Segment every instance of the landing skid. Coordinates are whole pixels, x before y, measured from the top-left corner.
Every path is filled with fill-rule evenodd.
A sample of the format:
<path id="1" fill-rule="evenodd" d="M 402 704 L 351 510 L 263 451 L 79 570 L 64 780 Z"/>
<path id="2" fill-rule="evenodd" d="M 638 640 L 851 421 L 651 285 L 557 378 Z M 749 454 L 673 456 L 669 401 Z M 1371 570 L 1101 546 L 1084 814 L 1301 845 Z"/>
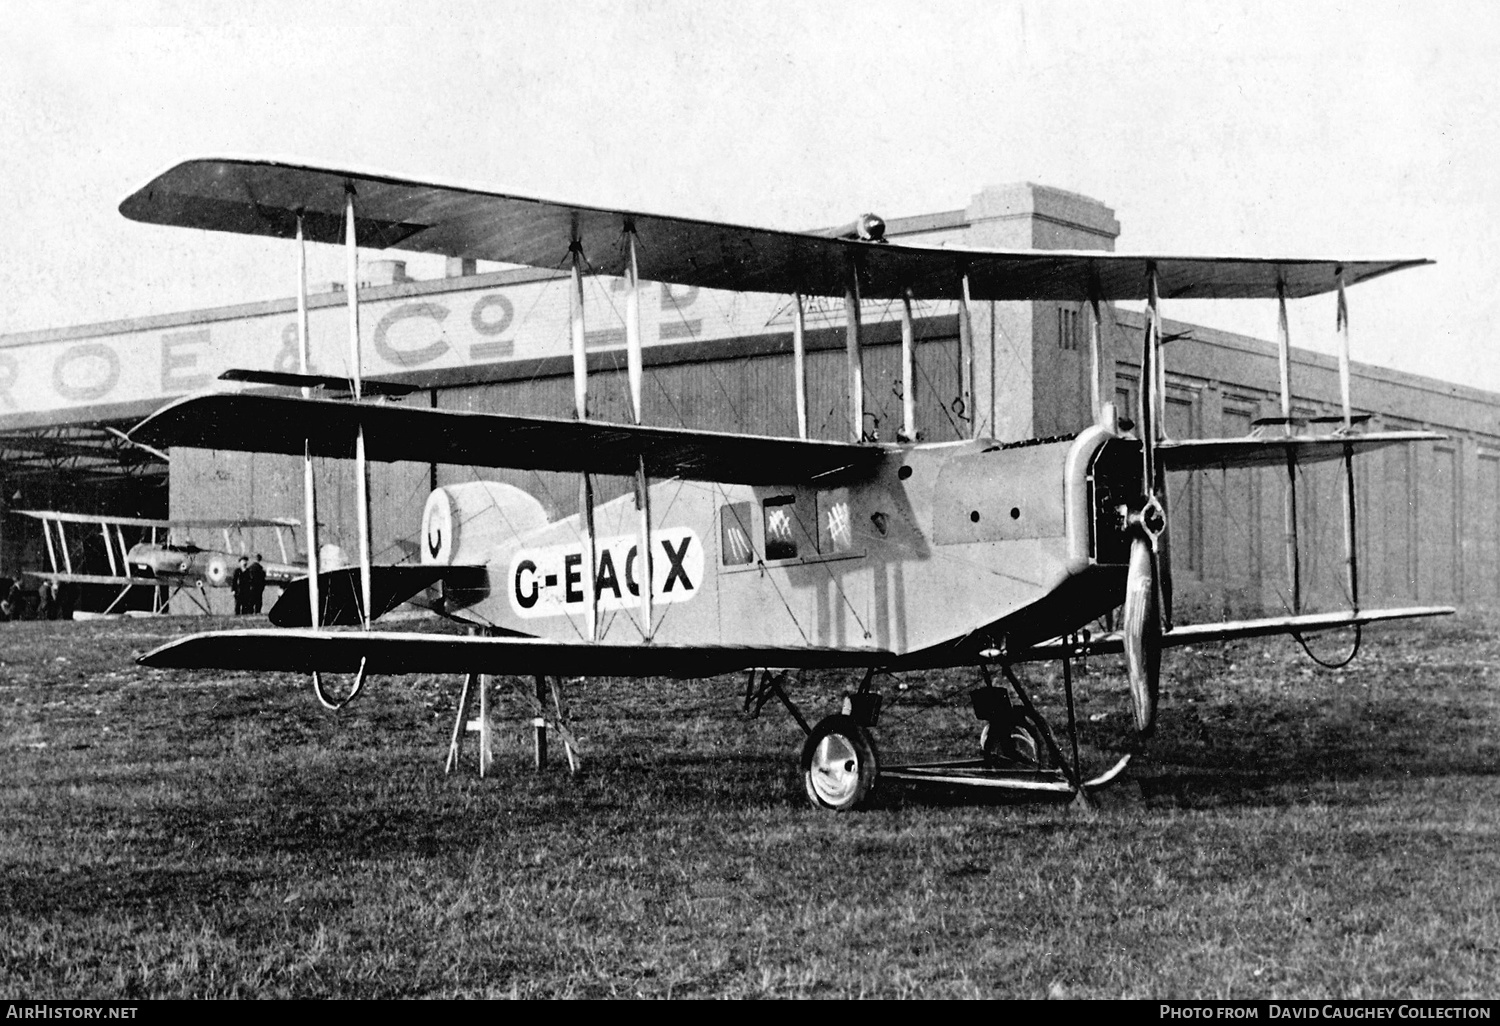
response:
<path id="1" fill-rule="evenodd" d="M 882 768 L 879 779 L 898 780 L 1033 793 L 1039 792 L 1070 795 L 1075 793 L 1074 785 L 1061 770 L 998 769 L 984 760 L 956 760 Z M 1081 783 L 1085 792 L 1097 790 L 1111 783 L 1129 764 L 1133 754 L 1127 753 L 1105 772 Z"/>

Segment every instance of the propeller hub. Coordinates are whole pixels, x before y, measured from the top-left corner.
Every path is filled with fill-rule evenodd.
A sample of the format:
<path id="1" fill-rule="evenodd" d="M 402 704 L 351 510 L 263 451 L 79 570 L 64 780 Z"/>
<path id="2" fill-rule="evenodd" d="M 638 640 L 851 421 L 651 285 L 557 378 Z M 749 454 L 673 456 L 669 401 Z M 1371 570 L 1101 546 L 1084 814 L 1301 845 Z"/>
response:
<path id="1" fill-rule="evenodd" d="M 1166 528 L 1166 515 L 1165 510 L 1158 498 L 1152 495 L 1139 512 L 1132 514 L 1128 517 L 1128 524 L 1133 527 L 1138 527 L 1149 537 L 1154 545 L 1157 540 Z"/>

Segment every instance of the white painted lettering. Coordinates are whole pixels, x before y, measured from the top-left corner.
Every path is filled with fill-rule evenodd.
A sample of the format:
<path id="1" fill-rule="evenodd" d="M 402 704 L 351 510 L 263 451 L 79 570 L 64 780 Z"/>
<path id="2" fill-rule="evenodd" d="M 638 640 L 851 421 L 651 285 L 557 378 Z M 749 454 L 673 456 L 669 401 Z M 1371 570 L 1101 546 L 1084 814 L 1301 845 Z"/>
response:
<path id="1" fill-rule="evenodd" d="M 104 397 L 112 391 L 119 379 L 120 363 L 113 347 L 101 342 L 89 342 L 71 346 L 58 356 L 53 367 L 53 388 L 59 396 L 72 401 L 93 401 Z"/>
<path id="2" fill-rule="evenodd" d="M 210 331 L 206 328 L 164 335 L 160 341 L 161 364 L 160 388 L 165 395 L 191 391 L 205 387 L 211 382 L 211 376 L 205 373 L 184 373 L 194 371 L 199 365 L 199 357 L 210 343 Z"/>
<path id="3" fill-rule="evenodd" d="M 424 365 L 446 354 L 450 348 L 441 326 L 450 311 L 436 302 L 406 303 L 389 311 L 378 321 L 374 333 L 374 345 L 378 353 L 389 362 L 402 367 L 412 367 Z M 424 346 L 397 348 L 391 337 L 402 322 L 417 319 L 428 319 L 438 326 L 436 339 Z M 413 331 L 398 333 L 412 335 Z"/>

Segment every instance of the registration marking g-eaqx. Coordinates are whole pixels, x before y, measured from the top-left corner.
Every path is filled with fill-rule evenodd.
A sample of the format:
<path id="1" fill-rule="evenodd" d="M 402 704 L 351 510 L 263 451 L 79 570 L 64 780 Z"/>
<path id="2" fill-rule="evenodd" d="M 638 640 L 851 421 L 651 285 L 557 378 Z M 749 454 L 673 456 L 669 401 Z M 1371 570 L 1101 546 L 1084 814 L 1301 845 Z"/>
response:
<path id="1" fill-rule="evenodd" d="M 509 575 L 511 608 L 520 617 L 531 618 L 582 613 L 589 599 L 584 540 L 564 544 L 522 548 L 512 556 Z M 652 602 L 657 604 L 687 601 L 696 596 L 704 574 L 704 548 L 697 534 L 688 527 L 670 527 L 652 531 Z M 596 538 L 596 561 L 593 583 L 599 610 L 635 609 L 640 603 L 641 562 L 639 534 Z"/>

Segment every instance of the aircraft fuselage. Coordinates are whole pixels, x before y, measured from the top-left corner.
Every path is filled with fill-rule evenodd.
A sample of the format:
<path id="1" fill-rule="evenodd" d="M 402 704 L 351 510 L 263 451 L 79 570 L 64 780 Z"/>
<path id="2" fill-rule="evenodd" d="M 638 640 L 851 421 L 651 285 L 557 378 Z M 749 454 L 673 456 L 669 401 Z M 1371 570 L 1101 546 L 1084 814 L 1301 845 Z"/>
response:
<path id="1" fill-rule="evenodd" d="M 466 617 L 515 632 L 567 641 L 590 640 L 618 643 L 663 643 L 878 649 L 906 656 L 929 652 L 937 663 L 1001 643 L 1026 645 L 1083 625 L 1121 602 L 1129 545 L 1123 508 L 1139 505 L 1139 446 L 1092 427 L 1077 437 L 1008 445 L 987 441 L 890 447 L 875 474 L 857 480 L 780 486 L 745 486 L 673 479 L 650 485 L 650 632 L 644 628 L 646 575 L 638 497 L 628 494 L 594 508 L 593 557 L 581 516 L 557 520 L 495 545 L 437 546 L 431 499 L 424 525 L 424 562 L 483 563 L 489 568 L 487 589 L 478 594 L 447 593 L 446 605 Z M 474 521 L 486 514 L 453 495 L 447 522 Z"/>
<path id="2" fill-rule="evenodd" d="M 192 544 L 155 544 L 142 542 L 133 546 L 127 551 L 126 558 L 131 573 L 140 577 L 152 577 L 173 586 L 229 587 L 240 556 L 226 552 L 201 548 Z M 284 582 L 307 573 L 304 568 L 264 562 L 268 582 L 275 584 Z"/>

